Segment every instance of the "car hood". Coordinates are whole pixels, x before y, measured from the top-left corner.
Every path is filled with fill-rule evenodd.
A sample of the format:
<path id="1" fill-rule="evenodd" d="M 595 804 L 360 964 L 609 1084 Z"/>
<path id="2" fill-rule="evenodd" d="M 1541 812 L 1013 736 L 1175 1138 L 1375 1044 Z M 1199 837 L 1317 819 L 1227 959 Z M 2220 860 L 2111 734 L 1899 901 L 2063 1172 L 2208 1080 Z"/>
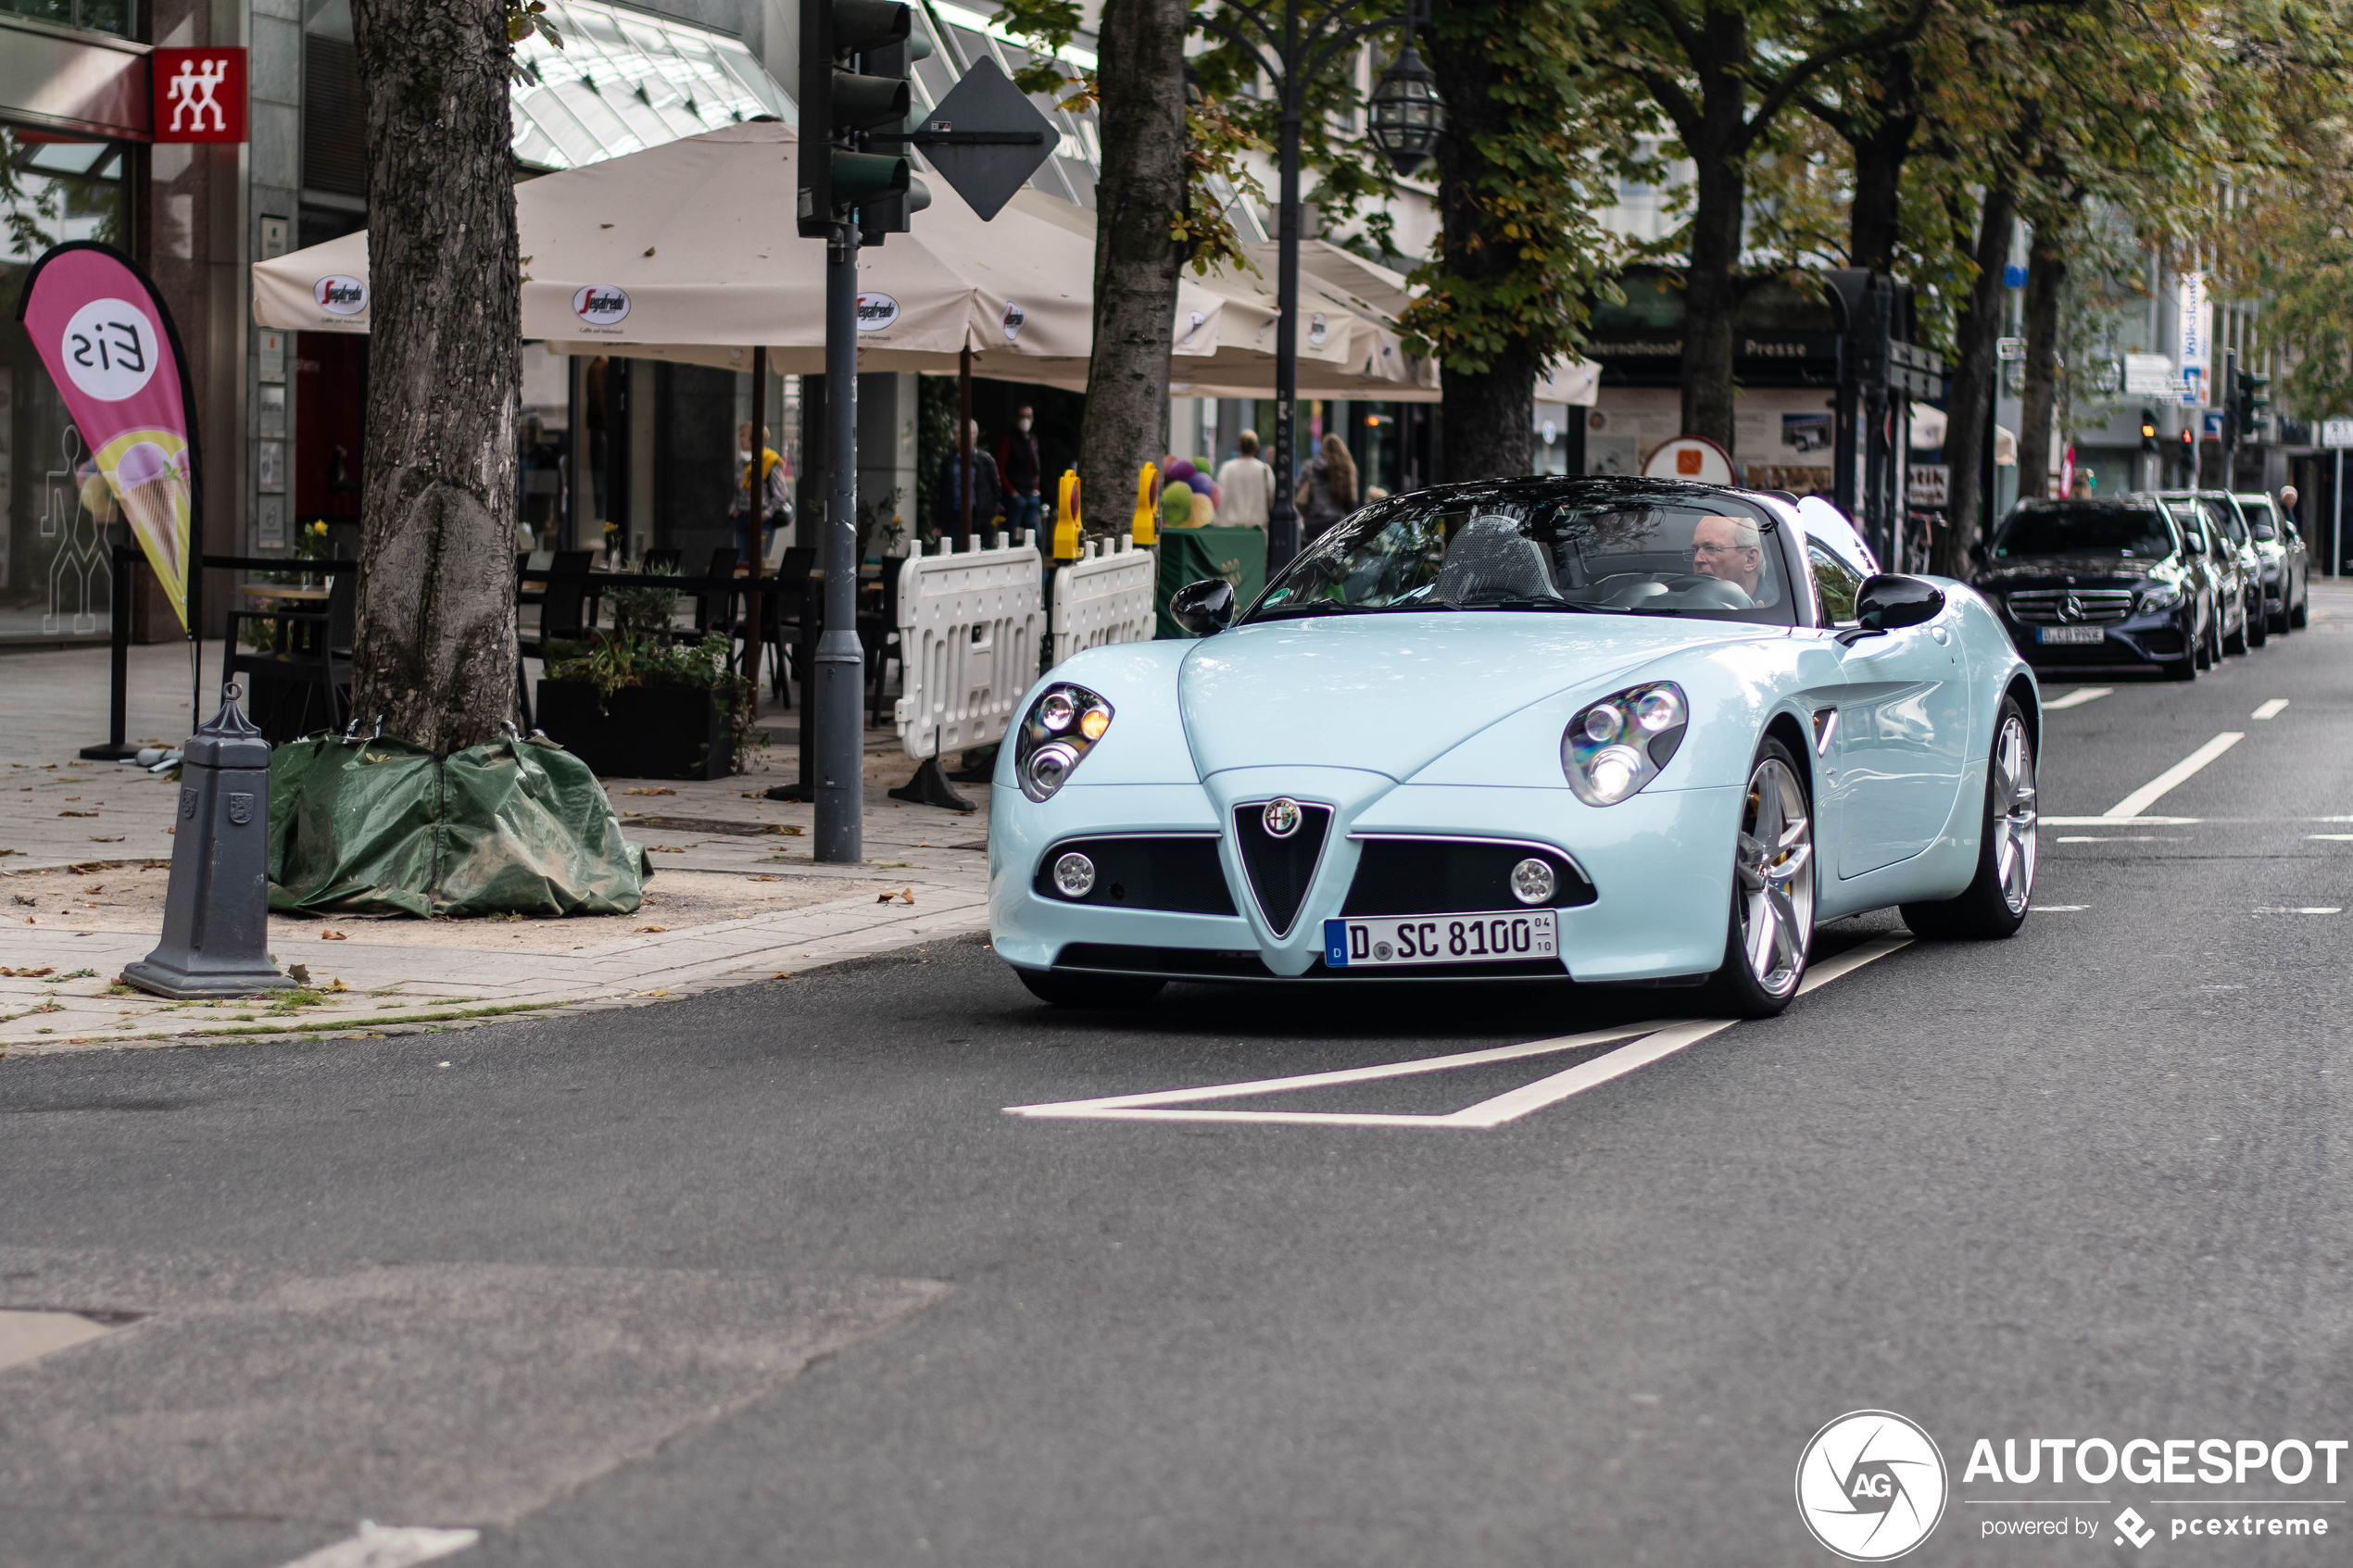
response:
<path id="1" fill-rule="evenodd" d="M 2083 587 L 2131 586 L 2157 573 L 2166 561 L 2120 558 L 2111 554 L 2057 557 L 2038 557 L 1981 571 L 1973 583 L 1982 592 L 1996 593 L 2034 586 L 2075 586 Z"/>
<path id="2" fill-rule="evenodd" d="M 1604 696 L 1614 680 L 1667 653 L 1788 635 L 1786 628 L 1664 618 L 1496 611 L 1327 615 L 1245 626 L 1205 639 L 1186 658 L 1179 675 L 1179 711 L 1201 775 L 1235 768 L 1309 764 L 1362 769 L 1402 780 L 1502 718 L 1566 689 L 1590 686 Z"/>

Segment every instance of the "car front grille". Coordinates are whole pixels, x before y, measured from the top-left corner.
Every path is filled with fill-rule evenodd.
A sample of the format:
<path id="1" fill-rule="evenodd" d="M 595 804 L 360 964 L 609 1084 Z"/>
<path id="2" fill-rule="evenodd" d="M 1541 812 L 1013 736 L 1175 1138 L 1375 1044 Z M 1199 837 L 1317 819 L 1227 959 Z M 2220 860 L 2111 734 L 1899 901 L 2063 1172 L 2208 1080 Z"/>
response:
<path id="1" fill-rule="evenodd" d="M 1189 835 L 1140 835 L 1076 839 L 1055 844 L 1040 860 L 1032 885 L 1042 897 L 1083 905 L 1231 916 L 1238 914 L 1219 858 L 1217 838 L 1207 834 Z M 1074 850 L 1090 859 L 1097 872 L 1091 890 L 1083 898 L 1072 899 L 1054 887 L 1052 873 L 1056 860 Z"/>
<path id="2" fill-rule="evenodd" d="M 2106 625 L 2122 621 L 2132 614 L 2134 594 L 2129 589 L 2035 589 L 2015 591 L 2006 596 L 2010 614 L 2020 623 L 2032 625 Z"/>
<path id="3" fill-rule="evenodd" d="M 1300 803 L 1301 822 L 1290 835 L 1278 838 L 1267 833 L 1264 819 L 1267 801 L 1239 804 L 1233 812 L 1237 844 L 1256 900 L 1271 929 L 1278 937 L 1288 934 L 1312 881 L 1328 830 L 1332 814 L 1329 807 Z"/>
<path id="4" fill-rule="evenodd" d="M 1349 917 L 1496 911 L 1521 907 L 1510 885 L 1510 871 L 1522 860 L 1533 857 L 1550 863 L 1555 874 L 1555 893 L 1541 907 L 1565 908 L 1593 903 L 1597 893 L 1579 869 L 1562 854 L 1534 846 L 1496 841 L 1371 838 L 1364 841 L 1357 870 L 1341 912 Z"/>

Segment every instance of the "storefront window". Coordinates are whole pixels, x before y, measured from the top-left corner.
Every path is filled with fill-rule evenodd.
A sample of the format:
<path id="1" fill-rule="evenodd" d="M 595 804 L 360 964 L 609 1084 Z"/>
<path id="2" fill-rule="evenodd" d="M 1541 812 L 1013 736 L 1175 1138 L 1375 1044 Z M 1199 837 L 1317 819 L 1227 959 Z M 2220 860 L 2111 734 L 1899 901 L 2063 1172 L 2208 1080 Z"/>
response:
<path id="1" fill-rule="evenodd" d="M 132 36 L 134 15 L 132 0 L 0 0 L 0 13 L 104 32 L 126 38 Z"/>
<path id="2" fill-rule="evenodd" d="M 106 635 L 112 603 L 107 547 L 116 508 L 28 335 L 11 311 L 0 316 L 0 641 Z M 53 245 L 70 240 L 122 241 L 124 149 L 119 144 L 0 125 L 0 300 L 19 299 L 31 263 Z"/>

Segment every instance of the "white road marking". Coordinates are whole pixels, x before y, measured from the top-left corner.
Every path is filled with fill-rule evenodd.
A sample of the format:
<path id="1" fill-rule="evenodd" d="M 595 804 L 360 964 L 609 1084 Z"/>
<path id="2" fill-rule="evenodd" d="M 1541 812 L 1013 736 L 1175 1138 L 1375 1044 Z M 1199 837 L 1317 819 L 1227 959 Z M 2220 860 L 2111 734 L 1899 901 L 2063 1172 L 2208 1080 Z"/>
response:
<path id="1" fill-rule="evenodd" d="M 2124 818 L 2106 816 L 2090 817 L 2045 815 L 2038 819 L 2040 825 L 2055 827 L 2095 827 L 2179 825 L 2193 825 L 2207 820 L 2183 817 L 2145 816 Z"/>
<path id="2" fill-rule="evenodd" d="M 2318 834 L 2306 835 L 2308 840 L 2314 841 L 2353 842 L 2353 834 Z"/>
<path id="3" fill-rule="evenodd" d="M 2189 835 L 2127 834 L 2123 835 L 2059 835 L 2055 841 L 2060 844 L 2089 844 L 2113 842 L 2191 842 Z"/>
<path id="4" fill-rule="evenodd" d="M 2135 818 L 2163 797 L 2191 778 L 2245 737 L 2244 732 L 2222 732 L 2111 808 L 2104 815 L 2109 821 Z"/>
<path id="5" fill-rule="evenodd" d="M 2070 912 L 2083 912 L 2091 907 L 2079 905 L 2068 906 L 2034 905 L 2032 908 L 2032 912 L 2049 913 Z"/>
<path id="6" fill-rule="evenodd" d="M 2275 718 L 2290 705 L 2289 699 L 2282 698 L 2275 698 L 2265 701 L 2253 710 L 2251 718 L 2258 721 L 2264 721 Z"/>
<path id="7" fill-rule="evenodd" d="M 112 1329 L 73 1311 L 0 1311 L 0 1370 L 20 1364 L 54 1351 L 105 1336 Z"/>
<path id="8" fill-rule="evenodd" d="M 1005 1113 L 1028 1118 L 1378 1127 L 1494 1128 L 1641 1068 L 1734 1026 L 1739 1021 L 1671 1019 L 1436 1058 L 1265 1080 L 1083 1100 L 1004 1108 Z M 1622 1039 L 1631 1042 L 1536 1082 L 1453 1112 L 1438 1115 L 1207 1110 L 1183 1109 L 1189 1102 L 1239 1098 L 1389 1079 L 1577 1050 Z M 1906 938 L 1875 938 L 1811 968 L 1798 994 L 1806 995 L 1909 944 Z"/>
<path id="9" fill-rule="evenodd" d="M 2070 691 L 2063 696 L 2042 704 L 2045 712 L 2067 709 L 2085 705 L 2112 694 L 2114 688 L 2095 686 L 2083 686 Z"/>
<path id="10" fill-rule="evenodd" d="M 2341 907 L 2261 907 L 2251 911 L 2258 914 L 2333 915 L 2343 912 Z"/>
<path id="11" fill-rule="evenodd" d="M 453 1555 L 478 1542 L 479 1530 L 419 1527 L 384 1527 L 363 1521 L 359 1535 L 329 1545 L 285 1564 L 283 1568 L 403 1568 Z"/>

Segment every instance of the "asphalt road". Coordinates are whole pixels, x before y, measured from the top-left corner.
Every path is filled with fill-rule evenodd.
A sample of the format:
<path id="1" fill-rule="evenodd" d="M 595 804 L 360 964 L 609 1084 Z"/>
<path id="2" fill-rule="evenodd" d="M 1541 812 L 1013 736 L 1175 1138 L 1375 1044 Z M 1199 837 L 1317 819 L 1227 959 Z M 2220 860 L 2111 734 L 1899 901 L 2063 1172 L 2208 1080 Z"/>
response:
<path id="1" fill-rule="evenodd" d="M 2337 1483 L 2143 1486 L 1963 1479 L 1977 1438 L 2353 1438 L 2353 1184 L 2336 1079 L 2353 1076 L 2347 913 L 2353 819 L 2353 594 L 2334 620 L 2184 686 L 2133 684 L 2048 717 L 2044 811 L 2092 820 L 2221 733 L 2246 736 L 2133 822 L 2046 826 L 2037 913 L 2010 943 L 1905 946 L 1823 986 L 1778 1021 L 1740 1024 L 1492 1129 L 1027 1119 L 1003 1109 L 1341 1070 L 1563 1035 L 1670 1012 L 1673 994 L 1373 997 L 1176 987 L 1139 1017 L 1067 1016 L 1038 1008 L 975 941 L 643 1010 L 434 1036 L 94 1055 L 0 1062 L 0 1307 L 145 1314 L 107 1336 L 0 1373 L 0 1563 L 274 1568 L 376 1523 L 481 1529 L 455 1563 L 883 1565 L 1804 1563 L 1831 1561 L 1801 1524 L 1792 1482 L 1808 1436 L 1843 1411 L 1897 1411 L 1935 1436 L 1951 1472 L 1944 1522 L 1909 1562 L 2341 1562 L 2353 1524 L 2353 1461 Z M 1434 1116 L 1503 1094 L 1614 1047 L 1284 1094 L 1289 1110 Z M 2171 1524 L 2212 1505 L 2334 1523 L 2331 1537 L 2173 1538 Z M 1881 915 L 1825 929 L 1818 957 L 1902 932 Z M 1992 1520 L 2089 1520 L 2064 1538 L 1988 1536 Z M 2108 1524 L 2129 1504 L 2158 1532 L 2144 1554 Z"/>

